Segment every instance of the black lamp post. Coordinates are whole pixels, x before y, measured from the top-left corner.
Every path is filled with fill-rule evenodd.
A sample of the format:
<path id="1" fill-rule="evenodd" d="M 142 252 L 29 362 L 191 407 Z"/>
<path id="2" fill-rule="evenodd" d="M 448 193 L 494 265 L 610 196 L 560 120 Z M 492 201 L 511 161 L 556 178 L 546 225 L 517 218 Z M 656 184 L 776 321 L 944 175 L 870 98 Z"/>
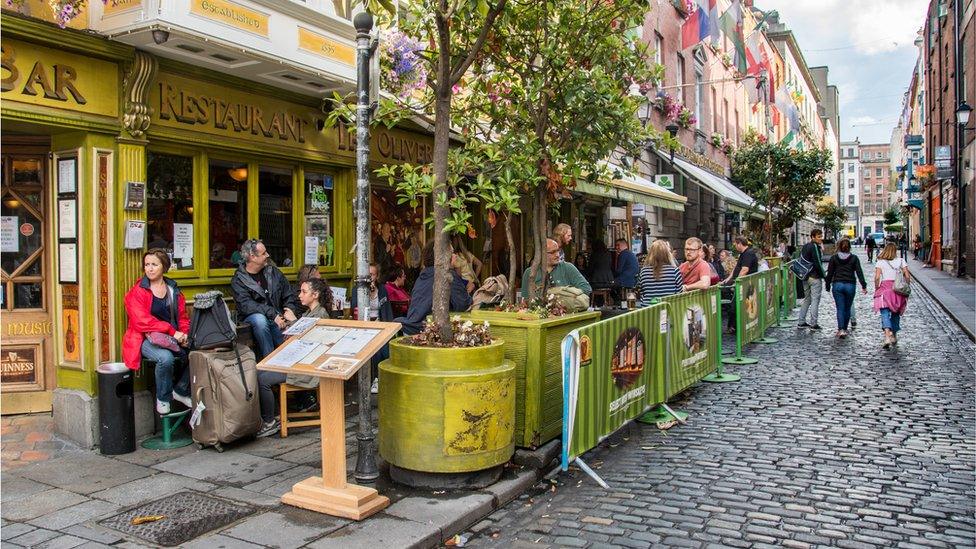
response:
<path id="1" fill-rule="evenodd" d="M 371 43 L 372 17 L 367 11 L 355 15 L 353 22 L 357 32 L 357 141 L 356 150 L 357 174 L 356 195 L 354 201 L 354 212 L 356 220 L 356 259 L 357 269 L 356 286 L 359 320 L 369 320 L 369 277 L 368 258 L 370 238 L 369 209 L 369 153 L 370 81 L 369 66 L 374 47 Z M 359 481 L 374 481 L 379 475 L 374 453 L 371 399 L 371 367 L 367 363 L 358 372 L 358 389 L 359 417 L 357 433 L 357 461 L 354 476 Z"/>
<path id="2" fill-rule="evenodd" d="M 679 130 L 679 126 L 675 124 L 668 124 L 665 128 L 668 133 L 672 139 L 676 138 Z M 673 166 L 674 160 L 674 155 L 675 149 L 673 145 L 669 145 L 670 158 L 670 162 Z"/>
<path id="3" fill-rule="evenodd" d="M 958 211 L 957 246 L 957 277 L 964 277 L 966 273 L 966 264 L 965 260 L 966 248 L 966 217 L 967 199 L 963 182 L 963 166 L 962 157 L 965 134 L 973 108 L 963 99 L 956 111 L 957 128 L 956 151 L 956 182 Z"/>

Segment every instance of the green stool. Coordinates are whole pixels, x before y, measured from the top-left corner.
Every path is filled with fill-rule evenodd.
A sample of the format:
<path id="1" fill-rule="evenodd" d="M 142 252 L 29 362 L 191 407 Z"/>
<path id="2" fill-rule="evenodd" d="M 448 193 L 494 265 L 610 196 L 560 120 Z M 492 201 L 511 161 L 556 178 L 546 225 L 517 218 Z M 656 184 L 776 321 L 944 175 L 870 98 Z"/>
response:
<path id="1" fill-rule="evenodd" d="M 181 433 L 176 433 L 183 422 L 188 416 L 191 410 L 188 409 L 183 411 L 160 415 L 160 419 L 162 424 L 161 435 L 148 438 L 141 443 L 142 447 L 153 450 L 158 450 L 173 449 L 183 447 L 192 444 L 192 438 Z"/>

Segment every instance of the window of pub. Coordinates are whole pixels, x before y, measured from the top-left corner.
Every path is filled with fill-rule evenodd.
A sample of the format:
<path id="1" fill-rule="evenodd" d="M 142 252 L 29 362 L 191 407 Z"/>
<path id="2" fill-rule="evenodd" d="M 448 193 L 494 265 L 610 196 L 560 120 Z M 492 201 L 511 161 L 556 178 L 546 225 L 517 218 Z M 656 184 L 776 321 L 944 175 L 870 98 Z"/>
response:
<path id="1" fill-rule="evenodd" d="M 240 261 L 240 245 L 246 240 L 248 233 L 247 198 L 248 184 L 248 170 L 247 163 L 218 160 L 210 160 L 209 165 L 209 177 L 208 196 L 209 206 L 210 268 L 234 268 Z"/>
<path id="2" fill-rule="evenodd" d="M 263 241 L 272 260 L 280 267 L 290 267 L 294 265 L 293 226 L 293 178 L 291 169 L 265 166 L 261 166 L 259 170 L 259 237 Z"/>
<path id="3" fill-rule="evenodd" d="M 193 217 L 193 157 L 156 153 L 148 151 L 146 196 L 148 238 L 148 249 L 161 248 L 166 250 L 172 258 L 172 270 L 185 270 L 194 268 L 193 245 L 194 234 Z"/>
<path id="4" fill-rule="evenodd" d="M 329 266 L 334 265 L 334 233 L 333 226 L 334 204 L 334 179 L 332 175 L 322 173 L 306 171 L 304 175 L 305 199 L 305 217 L 304 234 L 306 238 L 305 246 L 312 246 L 311 236 L 315 238 L 317 265 L 322 266 Z M 311 255 L 306 251 L 306 256 Z"/>

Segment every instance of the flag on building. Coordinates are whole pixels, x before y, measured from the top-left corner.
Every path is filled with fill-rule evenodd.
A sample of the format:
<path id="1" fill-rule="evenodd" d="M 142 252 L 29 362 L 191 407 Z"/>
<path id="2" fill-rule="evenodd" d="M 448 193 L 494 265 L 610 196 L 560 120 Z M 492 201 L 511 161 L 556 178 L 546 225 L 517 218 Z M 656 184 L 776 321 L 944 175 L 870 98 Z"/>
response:
<path id="1" fill-rule="evenodd" d="M 699 43 L 710 35 L 709 11 L 709 3 L 713 0 L 695 0 L 696 8 L 685 21 L 682 26 L 682 49 L 687 49 Z"/>
<path id="2" fill-rule="evenodd" d="M 718 10 L 718 0 L 707 0 L 708 6 L 708 34 L 713 45 L 718 45 L 721 41 L 721 35 L 720 20 Z"/>
<path id="3" fill-rule="evenodd" d="M 733 46 L 734 52 L 734 64 L 737 70 L 742 74 L 747 74 L 748 62 L 746 54 L 746 48 L 743 29 L 743 16 L 741 6 L 739 0 L 733 0 L 731 6 L 720 18 L 720 26 L 726 36 L 728 36 Z"/>

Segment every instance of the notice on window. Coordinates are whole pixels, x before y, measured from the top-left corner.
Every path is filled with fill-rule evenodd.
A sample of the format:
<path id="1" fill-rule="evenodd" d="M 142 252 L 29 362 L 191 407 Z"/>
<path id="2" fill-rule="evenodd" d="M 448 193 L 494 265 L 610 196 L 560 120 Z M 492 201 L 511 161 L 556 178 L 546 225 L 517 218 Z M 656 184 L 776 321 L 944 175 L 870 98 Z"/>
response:
<path id="1" fill-rule="evenodd" d="M 72 283 L 78 281 L 77 264 L 77 244 L 73 243 L 59 243 L 59 280 L 63 283 Z"/>
<path id="2" fill-rule="evenodd" d="M 72 193 L 76 192 L 76 186 L 77 158 L 64 158 L 58 160 L 58 174 L 57 178 L 58 184 L 58 193 Z"/>
<path id="3" fill-rule="evenodd" d="M 363 350 L 380 332 L 380 330 L 356 329 L 351 329 L 337 342 L 332 347 L 329 351 L 329 355 L 350 356 L 354 356 Z"/>
<path id="4" fill-rule="evenodd" d="M 304 264 L 318 265 L 318 260 L 319 238 L 316 236 L 304 236 Z"/>
<path id="5" fill-rule="evenodd" d="M 124 243 L 124 249 L 142 249 L 145 241 L 146 225 L 146 221 L 134 220 L 126 220 Z"/>
<path id="6" fill-rule="evenodd" d="M 345 309 L 350 307 L 350 303 L 347 297 L 347 288 L 340 288 L 334 287 L 331 288 L 336 305 L 335 310 L 340 310 Z"/>
<path id="7" fill-rule="evenodd" d="M 58 228 L 59 238 L 64 239 L 73 239 L 77 237 L 77 219 L 76 215 L 77 209 L 77 201 L 72 199 L 58 201 Z"/>
<path id="8" fill-rule="evenodd" d="M 192 258 L 193 254 L 193 224 L 173 223 L 173 259 L 181 259 Z"/>
<path id="9" fill-rule="evenodd" d="M 15 253 L 19 252 L 18 221 L 18 216 L 0 216 L 0 250 L 4 253 L 10 252 Z"/>

